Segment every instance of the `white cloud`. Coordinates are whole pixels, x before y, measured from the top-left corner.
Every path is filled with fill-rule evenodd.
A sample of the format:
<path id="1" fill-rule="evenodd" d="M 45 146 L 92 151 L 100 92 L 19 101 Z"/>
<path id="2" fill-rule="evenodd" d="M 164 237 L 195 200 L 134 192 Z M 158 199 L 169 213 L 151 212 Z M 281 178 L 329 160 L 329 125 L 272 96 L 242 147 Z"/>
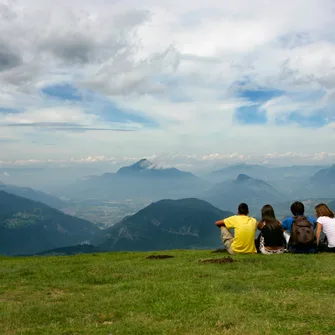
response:
<path id="1" fill-rule="evenodd" d="M 0 0 L 0 125 L 17 125 L 1 128 L 1 136 L 20 142 L 0 142 L 1 156 L 22 161 L 32 157 L 44 161 L 49 159 L 64 160 L 75 152 L 81 157 L 107 157 L 123 154 L 136 157 L 177 151 L 204 157 L 213 157 L 209 152 L 219 152 L 218 156 L 242 155 L 243 159 L 248 159 L 249 155 L 263 155 L 275 151 L 284 154 L 289 151 L 309 155 L 313 152 L 331 152 L 334 130 L 331 124 L 334 120 L 335 66 L 335 35 L 331 28 L 335 19 L 333 0 L 286 0 L 279 2 L 263 0 L 237 0 L 233 1 L 203 0 L 188 1 L 164 0 L 123 1 L 83 0 L 50 2 L 39 0 L 11 2 Z M 69 82 L 79 89 L 91 90 L 123 108 L 156 121 L 158 128 L 147 128 L 138 122 L 127 123 L 106 122 L 93 107 L 89 109 L 80 102 L 66 103 L 44 96 L 40 92 L 43 86 Z M 244 80 L 246 87 L 284 90 L 285 94 L 261 104 L 271 122 L 268 126 L 252 125 L 239 125 L 234 122 L 234 114 L 237 108 L 251 103 L 235 95 Z M 312 133 L 296 124 L 280 127 L 275 124 L 278 119 L 287 120 L 290 113 L 297 110 L 308 118 L 320 110 L 327 110 L 324 117 L 329 121 L 329 125 Z M 84 129 L 141 129 L 137 133 L 88 132 L 60 132 L 61 128 L 68 128 L 72 126 Z M 20 109 L 22 113 L 1 113 L 1 108 Z M 310 99 L 311 95 L 321 90 L 325 92 L 324 98 Z M 58 130 L 40 135 L 41 129 L 52 127 Z M 21 124 L 31 124 L 29 129 Z M 295 157 L 287 155 L 287 161 Z"/>
<path id="2" fill-rule="evenodd" d="M 168 155 L 152 155 L 145 157 L 154 164 L 155 168 L 167 168 L 174 167 L 185 171 L 189 171 L 197 173 L 203 173 L 234 164 L 242 164 L 247 162 L 251 164 L 266 165 L 270 166 L 277 165 L 285 166 L 290 164 L 301 165 L 318 165 L 323 166 L 332 164 L 335 157 L 335 152 L 313 152 L 308 154 L 291 152 L 284 152 L 282 153 L 274 152 L 262 155 L 252 154 L 236 153 L 226 154 L 214 153 L 203 155 L 198 155 L 194 154 L 190 155 L 179 153 Z M 115 172 L 122 166 L 130 165 L 140 160 L 144 156 L 96 156 L 80 157 L 79 156 L 66 159 L 55 159 L 41 160 L 33 159 L 5 161 L 0 161 L 0 167 L 6 168 L 17 167 L 50 167 L 54 168 L 61 167 L 83 168 L 90 167 L 99 167 L 101 171 L 106 171 Z"/>

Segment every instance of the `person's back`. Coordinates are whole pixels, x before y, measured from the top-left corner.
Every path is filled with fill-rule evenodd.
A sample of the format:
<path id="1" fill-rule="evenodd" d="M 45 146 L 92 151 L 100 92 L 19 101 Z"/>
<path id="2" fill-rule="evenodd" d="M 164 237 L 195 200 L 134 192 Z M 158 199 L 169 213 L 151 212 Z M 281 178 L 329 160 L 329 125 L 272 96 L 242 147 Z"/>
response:
<path id="1" fill-rule="evenodd" d="M 304 214 L 304 207 L 303 203 L 296 201 L 291 206 L 291 211 L 293 215 L 292 217 L 289 217 L 282 221 L 282 226 L 285 231 L 289 237 L 289 241 L 288 245 L 291 252 L 296 253 L 313 253 L 317 252 L 316 241 L 314 237 L 314 230 L 316 227 L 316 220 L 309 216 L 305 217 Z M 298 240 L 303 233 L 306 243 L 301 243 L 302 241 Z"/>
<path id="2" fill-rule="evenodd" d="M 257 247 L 261 253 L 269 255 L 272 254 L 284 253 L 285 249 L 285 240 L 283 234 L 283 229 L 280 222 L 276 219 L 274 211 L 272 205 L 264 205 L 261 211 L 262 220 L 257 224 L 258 228 L 261 232 L 257 240 Z"/>
<path id="3" fill-rule="evenodd" d="M 334 214 L 329 208 L 326 204 L 320 204 L 315 207 L 317 218 L 317 233 L 316 231 L 317 242 L 320 251 L 335 252 L 335 221 Z M 323 231 L 326 236 L 327 244 L 324 243 L 320 244 L 321 231 Z"/>
<path id="4" fill-rule="evenodd" d="M 229 253 L 233 254 L 248 253 L 257 253 L 254 241 L 257 224 L 256 219 L 248 216 L 249 212 L 248 206 L 245 204 L 240 204 L 239 207 L 238 214 L 222 220 L 216 222 L 216 225 L 221 228 L 221 237 L 222 241 Z M 234 229 L 234 238 L 231 234 L 228 229 Z"/>

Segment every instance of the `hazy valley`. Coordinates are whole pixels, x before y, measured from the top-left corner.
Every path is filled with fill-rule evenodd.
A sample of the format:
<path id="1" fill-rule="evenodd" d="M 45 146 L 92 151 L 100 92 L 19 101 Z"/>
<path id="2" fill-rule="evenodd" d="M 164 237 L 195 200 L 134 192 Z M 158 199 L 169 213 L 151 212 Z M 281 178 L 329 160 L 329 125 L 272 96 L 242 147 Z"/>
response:
<path id="1" fill-rule="evenodd" d="M 219 232 L 214 224 L 215 220 L 234 214 L 239 202 L 248 202 L 252 215 L 259 218 L 261 207 L 268 202 L 274 206 L 279 220 L 290 214 L 289 209 L 291 202 L 298 199 L 304 202 L 307 214 L 314 215 L 314 207 L 317 203 L 324 202 L 335 208 L 334 176 L 335 166 L 325 167 L 308 166 L 272 167 L 242 164 L 231 166 L 200 176 L 174 168 L 164 168 L 158 167 L 144 159 L 132 165 L 123 167 L 115 173 L 104 173 L 77 179 L 64 186 L 60 185 L 54 192 L 44 192 L 23 186 L 4 183 L 0 184 L 1 201 L 0 206 L 1 254 L 34 254 L 56 249 L 55 253 L 125 250 L 149 250 L 183 248 L 187 249 L 200 248 L 215 248 L 220 246 Z M 95 245 L 93 249 L 87 245 Z M 43 189 L 48 189 L 47 183 Z"/>

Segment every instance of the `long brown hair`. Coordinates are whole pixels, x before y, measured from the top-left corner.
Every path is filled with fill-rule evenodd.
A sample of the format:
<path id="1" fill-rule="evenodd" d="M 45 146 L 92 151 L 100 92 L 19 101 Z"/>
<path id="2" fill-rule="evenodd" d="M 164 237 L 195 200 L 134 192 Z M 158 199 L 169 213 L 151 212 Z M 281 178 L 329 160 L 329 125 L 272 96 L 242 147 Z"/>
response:
<path id="1" fill-rule="evenodd" d="M 269 229 L 274 230 L 281 227 L 281 226 L 280 222 L 276 219 L 274 210 L 272 206 L 268 204 L 262 207 L 261 214 L 262 218 L 261 221 L 266 224 L 267 227 L 269 227 Z"/>
<path id="2" fill-rule="evenodd" d="M 329 208 L 326 204 L 322 203 L 320 204 L 318 204 L 315 208 L 317 218 L 318 217 L 320 217 L 325 216 L 330 218 L 334 218 L 334 214 Z"/>

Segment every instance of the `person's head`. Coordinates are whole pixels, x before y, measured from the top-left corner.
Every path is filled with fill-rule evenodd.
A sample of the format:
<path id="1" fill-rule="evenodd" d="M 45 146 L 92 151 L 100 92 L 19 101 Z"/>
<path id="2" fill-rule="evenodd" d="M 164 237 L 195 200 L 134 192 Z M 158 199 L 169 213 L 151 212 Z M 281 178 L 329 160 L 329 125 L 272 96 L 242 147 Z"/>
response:
<path id="1" fill-rule="evenodd" d="M 304 204 L 298 201 L 294 202 L 291 206 L 291 211 L 294 216 L 300 216 L 304 215 L 305 207 L 304 209 Z"/>
<path id="2" fill-rule="evenodd" d="M 270 229 L 275 229 L 280 227 L 281 226 L 280 222 L 276 219 L 274 210 L 272 206 L 268 204 L 266 205 L 264 205 L 261 211 L 261 217 L 262 217 L 261 221 L 267 225 Z"/>
<path id="3" fill-rule="evenodd" d="M 238 207 L 238 214 L 241 215 L 248 215 L 249 213 L 249 209 L 247 204 L 245 203 L 241 203 Z"/>
<path id="4" fill-rule="evenodd" d="M 268 205 L 264 205 L 261 211 L 262 222 L 263 221 L 265 221 L 267 219 L 275 219 L 275 215 L 273 207 L 271 205 L 267 204 Z"/>
<path id="5" fill-rule="evenodd" d="M 329 208 L 326 204 L 322 203 L 315 207 L 315 212 L 317 217 L 320 217 L 325 216 L 330 218 L 334 218 L 334 214 Z"/>

